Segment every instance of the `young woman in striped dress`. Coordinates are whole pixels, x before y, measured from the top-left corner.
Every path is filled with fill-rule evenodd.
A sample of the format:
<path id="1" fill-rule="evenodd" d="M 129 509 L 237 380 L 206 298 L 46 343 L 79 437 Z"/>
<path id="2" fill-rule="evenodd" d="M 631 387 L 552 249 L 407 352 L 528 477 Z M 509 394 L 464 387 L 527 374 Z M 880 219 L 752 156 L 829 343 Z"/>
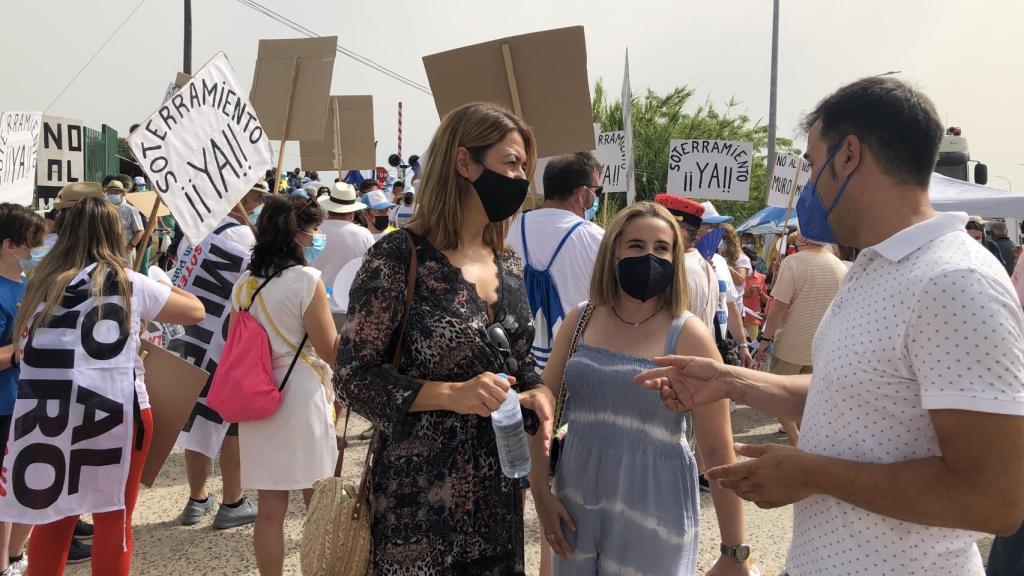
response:
<path id="1" fill-rule="evenodd" d="M 570 427 L 551 490 L 547 490 L 547 462 L 540 440 L 532 440 L 533 471 L 532 490 L 544 535 L 558 556 L 554 560 L 554 576 L 609 574 L 693 575 L 696 571 L 700 511 L 696 462 L 687 441 L 684 415 L 665 411 L 659 395 L 634 385 L 633 376 L 654 366 L 651 357 L 681 353 L 721 360 L 708 328 L 688 312 L 682 236 L 671 214 L 660 205 L 642 201 L 620 212 L 608 227 L 597 257 L 591 285 L 591 313 L 574 352 L 568 349 L 587 302 L 570 312 L 559 330 L 543 380 L 558 397 L 563 380 L 568 392 L 564 419 Z M 749 574 L 741 502 L 733 493 L 711 487 L 724 551 L 708 575 L 725 576 Z M 709 467 L 734 461 L 728 404 L 724 401 L 695 411 L 693 422 L 702 456 Z"/>

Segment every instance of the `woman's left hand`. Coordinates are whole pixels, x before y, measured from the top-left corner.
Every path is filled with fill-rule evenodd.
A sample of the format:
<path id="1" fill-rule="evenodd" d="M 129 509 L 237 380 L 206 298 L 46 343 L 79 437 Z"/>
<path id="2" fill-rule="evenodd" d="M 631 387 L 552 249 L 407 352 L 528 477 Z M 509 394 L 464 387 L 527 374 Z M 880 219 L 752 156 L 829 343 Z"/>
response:
<path id="1" fill-rule="evenodd" d="M 750 565 L 748 561 L 742 563 L 732 558 L 721 556 L 712 568 L 708 571 L 706 576 L 749 576 L 750 572 Z"/>
<path id="2" fill-rule="evenodd" d="M 533 410 L 540 420 L 540 427 L 538 432 L 541 436 L 545 450 L 545 454 L 548 455 L 553 432 L 552 422 L 553 418 L 555 401 L 552 392 L 545 385 L 540 385 L 533 389 L 519 394 L 519 399 L 521 406 Z"/>

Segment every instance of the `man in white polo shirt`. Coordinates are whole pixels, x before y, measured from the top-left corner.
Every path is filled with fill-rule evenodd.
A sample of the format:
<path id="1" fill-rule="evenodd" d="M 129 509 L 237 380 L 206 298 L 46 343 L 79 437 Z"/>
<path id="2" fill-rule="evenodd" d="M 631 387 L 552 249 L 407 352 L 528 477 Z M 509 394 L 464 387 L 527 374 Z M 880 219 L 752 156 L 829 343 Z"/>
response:
<path id="1" fill-rule="evenodd" d="M 780 376 L 680 356 L 656 360 L 662 367 L 637 376 L 638 383 L 659 390 L 669 410 L 684 410 L 728 397 L 782 418 L 803 421 L 799 446 L 737 446 L 737 453 L 753 459 L 707 471 L 707 477 L 764 508 L 795 503 L 793 540 L 787 562 L 788 576 L 845 575 L 984 575 L 976 541 L 982 532 L 1012 534 L 1024 517 L 1024 316 L 1004 269 L 989 252 L 965 233 L 966 214 L 933 212 L 927 190 L 943 130 L 934 106 L 925 95 L 892 77 L 873 77 L 854 82 L 822 101 L 806 120 L 809 136 L 807 158 L 814 169 L 796 207 L 803 235 L 814 241 L 841 244 L 863 249 L 819 327 L 813 346 L 814 375 Z"/>

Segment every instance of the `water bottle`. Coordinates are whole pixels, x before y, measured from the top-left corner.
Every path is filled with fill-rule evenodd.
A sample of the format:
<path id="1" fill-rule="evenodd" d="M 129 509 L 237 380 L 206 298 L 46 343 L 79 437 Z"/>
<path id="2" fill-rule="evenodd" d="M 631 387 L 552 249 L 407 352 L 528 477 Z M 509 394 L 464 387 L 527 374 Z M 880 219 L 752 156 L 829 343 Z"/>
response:
<path id="1" fill-rule="evenodd" d="M 491 413 L 492 425 L 495 433 L 500 463 L 503 472 L 508 478 L 518 479 L 526 477 L 531 469 L 531 460 L 517 391 L 510 389 L 504 403 L 495 411 Z M 503 378 L 508 378 L 503 374 L 499 374 Z"/>

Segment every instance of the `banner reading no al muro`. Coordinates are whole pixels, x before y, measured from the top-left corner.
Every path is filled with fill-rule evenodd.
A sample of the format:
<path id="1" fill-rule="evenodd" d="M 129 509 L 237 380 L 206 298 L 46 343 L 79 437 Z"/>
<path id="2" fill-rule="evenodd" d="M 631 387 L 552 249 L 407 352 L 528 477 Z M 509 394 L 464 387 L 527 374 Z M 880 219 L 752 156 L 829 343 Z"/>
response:
<path id="1" fill-rule="evenodd" d="M 232 67 L 224 53 L 219 53 L 185 85 L 129 136 L 128 143 L 163 201 L 168 206 L 184 232 L 194 244 L 199 244 L 217 225 L 273 163 L 272 150 L 267 136 L 245 94 L 239 87 Z"/>

